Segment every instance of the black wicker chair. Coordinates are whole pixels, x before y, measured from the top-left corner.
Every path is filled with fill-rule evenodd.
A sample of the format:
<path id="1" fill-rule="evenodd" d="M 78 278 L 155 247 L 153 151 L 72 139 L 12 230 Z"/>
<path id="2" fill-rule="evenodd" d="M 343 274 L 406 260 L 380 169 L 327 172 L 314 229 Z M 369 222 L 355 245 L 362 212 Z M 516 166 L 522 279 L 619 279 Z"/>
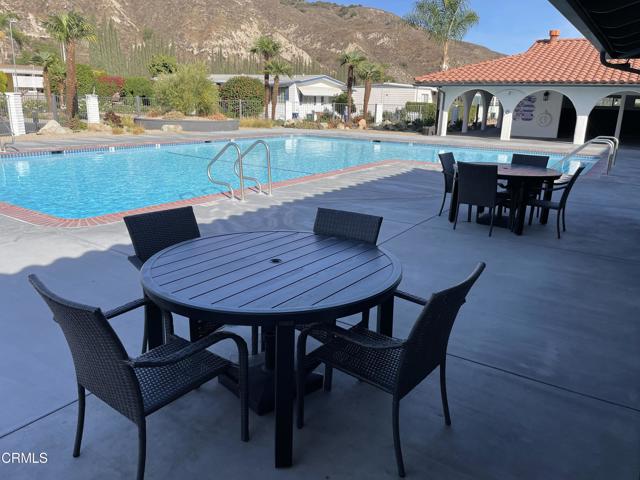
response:
<path id="1" fill-rule="evenodd" d="M 85 412 L 85 390 L 89 391 L 137 425 L 139 442 L 137 478 L 142 480 L 144 476 L 146 453 L 146 417 L 206 382 L 230 370 L 237 371 L 240 380 L 241 416 L 241 441 L 248 441 L 248 407 L 247 384 L 248 353 L 246 344 L 242 338 L 232 333 L 221 331 L 212 333 L 196 342 L 191 343 L 181 338 L 172 336 L 167 343 L 136 358 L 130 358 L 107 320 L 146 305 L 147 300 L 138 300 L 104 313 L 101 309 L 72 302 L 59 297 L 53 293 L 34 275 L 30 275 L 29 280 L 48 305 L 64 334 L 71 352 L 76 372 L 79 410 L 73 456 L 79 457 L 83 432 Z M 239 366 L 205 349 L 210 346 L 227 339 L 234 341 L 238 349 Z"/>
<path id="2" fill-rule="evenodd" d="M 465 204 L 469 205 L 469 210 L 468 221 L 471 221 L 471 206 L 490 208 L 490 223 L 489 236 L 492 236 L 493 225 L 496 207 L 503 205 L 510 206 L 508 200 L 509 194 L 497 191 L 497 175 L 498 169 L 497 165 L 485 165 L 457 162 L 457 171 L 458 199 L 453 229 L 455 230 L 457 226 L 458 216 L 461 205 Z"/>
<path id="3" fill-rule="evenodd" d="M 446 354 L 449 337 L 458 312 L 471 288 L 486 267 L 481 262 L 465 281 L 453 287 L 433 294 L 429 300 L 397 291 L 396 297 L 424 306 L 407 339 L 400 340 L 382 335 L 357 325 L 348 329 L 326 324 L 315 324 L 303 330 L 298 339 L 297 352 L 298 366 L 314 361 L 320 361 L 360 380 L 368 383 L 392 395 L 392 423 L 394 444 L 398 473 L 401 477 L 405 476 L 399 433 L 399 402 L 439 366 L 440 368 L 440 388 L 446 426 L 451 424 L 446 389 Z M 297 369 L 297 427 L 302 428 L 304 424 L 304 396 L 303 369 Z M 306 355 L 307 337 L 313 334 L 327 336 L 325 343 Z"/>
<path id="4" fill-rule="evenodd" d="M 557 229 L 557 238 L 561 239 L 560 222 L 562 218 L 562 231 L 566 231 L 566 223 L 565 219 L 566 205 L 569 195 L 575 183 L 584 170 L 584 166 L 581 164 L 567 182 L 556 182 L 551 190 L 552 191 L 563 191 L 559 201 L 555 202 L 552 200 L 543 200 L 535 198 L 530 199 L 527 204 L 531 206 L 529 218 L 529 225 L 531 225 L 533 218 L 533 212 L 534 208 L 544 208 L 557 211 L 556 223 Z"/>
<path id="5" fill-rule="evenodd" d="M 201 237 L 200 232 L 192 206 L 127 216 L 124 221 L 129 233 L 135 253 L 129 260 L 139 270 L 145 262 L 156 253 L 175 244 Z M 225 322 L 218 322 L 189 318 L 190 339 L 194 341 L 204 337 L 223 326 Z M 254 326 L 252 330 L 252 344 L 251 353 L 256 355 L 258 346 L 258 327 Z M 163 312 L 169 326 L 168 330 L 172 334 L 172 318 L 170 312 Z M 147 343 L 147 326 L 145 322 L 142 352 L 146 351 Z"/>
<path id="6" fill-rule="evenodd" d="M 545 168 L 547 167 L 549 156 L 545 156 L 514 153 L 512 157 L 512 165 L 521 165 Z"/>
<path id="7" fill-rule="evenodd" d="M 455 177 L 455 168 L 456 162 L 453 153 L 448 152 L 438 154 L 440 162 L 442 167 L 442 171 L 444 179 L 444 190 L 442 202 L 439 212 L 438 217 L 442 214 L 445 205 L 447 193 L 452 193 L 453 185 Z"/>

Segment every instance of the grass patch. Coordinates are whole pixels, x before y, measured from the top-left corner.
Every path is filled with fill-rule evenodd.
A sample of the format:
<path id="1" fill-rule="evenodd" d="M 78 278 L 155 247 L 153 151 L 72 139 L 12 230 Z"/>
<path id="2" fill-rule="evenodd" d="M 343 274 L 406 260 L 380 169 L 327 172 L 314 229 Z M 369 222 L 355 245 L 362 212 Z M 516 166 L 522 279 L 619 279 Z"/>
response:
<path id="1" fill-rule="evenodd" d="M 268 119 L 250 118 L 246 118 L 244 119 L 240 119 L 239 126 L 245 128 L 273 128 L 276 123 L 272 120 Z"/>

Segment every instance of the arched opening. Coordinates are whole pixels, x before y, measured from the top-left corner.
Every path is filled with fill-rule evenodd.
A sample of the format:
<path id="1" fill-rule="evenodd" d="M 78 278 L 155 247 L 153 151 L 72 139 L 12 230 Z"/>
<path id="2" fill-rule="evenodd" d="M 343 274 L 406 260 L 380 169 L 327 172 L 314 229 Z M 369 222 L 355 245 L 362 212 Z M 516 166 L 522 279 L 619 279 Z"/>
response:
<path id="1" fill-rule="evenodd" d="M 452 134 L 461 134 L 477 136 L 499 136 L 500 113 L 501 111 L 499 100 L 491 93 L 486 90 L 470 90 L 461 94 L 452 101 L 448 109 L 448 127 L 447 131 Z"/>
<path id="2" fill-rule="evenodd" d="M 513 112 L 511 132 L 512 137 L 573 140 L 577 117 L 576 110 L 571 100 L 565 95 L 558 91 L 552 90 L 541 90 L 526 96 L 518 103 Z"/>
<path id="3" fill-rule="evenodd" d="M 623 91 L 602 98 L 596 103 L 589 116 L 587 131 L 587 140 L 599 136 L 614 136 L 618 137 L 620 141 L 626 144 L 640 144 L 640 110 L 640 91 Z"/>

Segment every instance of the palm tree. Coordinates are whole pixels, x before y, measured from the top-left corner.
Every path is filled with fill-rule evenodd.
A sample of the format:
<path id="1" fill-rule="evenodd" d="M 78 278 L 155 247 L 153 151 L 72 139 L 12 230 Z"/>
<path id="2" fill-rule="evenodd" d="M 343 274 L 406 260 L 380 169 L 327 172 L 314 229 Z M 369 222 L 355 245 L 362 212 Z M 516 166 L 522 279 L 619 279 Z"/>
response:
<path id="1" fill-rule="evenodd" d="M 356 73 L 359 79 L 364 81 L 364 87 L 365 87 L 363 104 L 363 118 L 366 120 L 368 112 L 368 107 L 373 83 L 383 81 L 385 77 L 385 67 L 380 64 L 368 61 L 365 61 L 358 64 L 356 68 Z"/>
<path id="2" fill-rule="evenodd" d="M 265 66 L 265 72 L 274 76 L 273 90 L 271 100 L 272 109 L 271 118 L 275 120 L 276 116 L 276 110 L 279 93 L 280 77 L 284 75 L 291 75 L 293 70 L 291 64 L 279 58 L 276 58 L 269 61 Z"/>
<path id="3" fill-rule="evenodd" d="M 351 118 L 352 94 L 355 77 L 355 69 L 358 65 L 366 60 L 365 56 L 361 53 L 357 51 L 343 52 L 339 57 L 340 66 L 347 66 L 348 70 L 347 75 L 347 110 L 346 108 L 347 115 L 346 119 L 348 123 Z"/>
<path id="4" fill-rule="evenodd" d="M 50 74 L 53 69 L 57 67 L 60 62 L 60 58 L 56 54 L 49 51 L 44 50 L 33 55 L 31 59 L 31 63 L 41 66 L 43 69 L 43 83 L 48 105 L 51 105 L 51 98 L 52 94 Z"/>
<path id="5" fill-rule="evenodd" d="M 50 35 L 63 44 L 66 52 L 66 100 L 67 110 L 69 118 L 76 117 L 78 109 L 76 94 L 77 88 L 75 56 L 77 44 L 83 41 L 87 41 L 92 42 L 96 40 L 95 27 L 77 12 L 69 11 L 71 12 L 52 15 L 43 23 L 43 26 Z"/>
<path id="6" fill-rule="evenodd" d="M 410 24 L 426 31 L 429 37 L 442 47 L 441 70 L 448 70 L 448 49 L 450 41 L 462 39 L 469 29 L 479 22 L 479 16 L 475 11 L 468 9 L 468 0 L 419 0 L 415 4 L 413 12 L 405 18 Z"/>
<path id="7" fill-rule="evenodd" d="M 264 80 L 265 96 L 264 100 L 265 118 L 268 118 L 270 98 L 270 75 L 268 72 L 266 67 L 268 63 L 280 53 L 282 47 L 280 43 L 272 38 L 273 37 L 263 35 L 258 38 L 251 49 L 251 53 L 262 56 L 264 63 Z"/>

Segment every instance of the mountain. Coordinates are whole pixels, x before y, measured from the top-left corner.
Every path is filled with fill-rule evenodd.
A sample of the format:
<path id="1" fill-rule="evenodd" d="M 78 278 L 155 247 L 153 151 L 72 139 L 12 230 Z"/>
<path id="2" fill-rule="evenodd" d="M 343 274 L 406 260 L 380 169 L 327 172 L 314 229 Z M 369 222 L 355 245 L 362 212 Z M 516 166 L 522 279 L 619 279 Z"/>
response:
<path id="1" fill-rule="evenodd" d="M 360 49 L 371 59 L 388 65 L 388 74 L 398 81 L 412 81 L 414 76 L 437 70 L 439 63 L 439 48 L 424 33 L 406 25 L 400 17 L 386 11 L 354 5 L 342 6 L 326 2 L 309 3 L 303 0 L 44 0 L 0 0 L 0 11 L 17 13 L 20 17 L 19 28 L 32 38 L 46 36 L 38 23 L 49 14 L 74 9 L 97 22 L 104 22 L 110 19 L 118 32 L 121 45 L 136 45 L 142 43 L 143 35 L 150 30 L 170 43 L 181 58 L 193 57 L 206 60 L 222 51 L 222 56 L 247 58 L 253 41 L 261 34 L 271 34 L 283 44 L 283 57 L 321 65 L 329 74 L 337 70 L 336 57 L 339 52 L 349 49 Z M 451 64 L 456 66 L 496 58 L 499 54 L 481 46 L 465 42 L 455 42 L 450 48 Z"/>

